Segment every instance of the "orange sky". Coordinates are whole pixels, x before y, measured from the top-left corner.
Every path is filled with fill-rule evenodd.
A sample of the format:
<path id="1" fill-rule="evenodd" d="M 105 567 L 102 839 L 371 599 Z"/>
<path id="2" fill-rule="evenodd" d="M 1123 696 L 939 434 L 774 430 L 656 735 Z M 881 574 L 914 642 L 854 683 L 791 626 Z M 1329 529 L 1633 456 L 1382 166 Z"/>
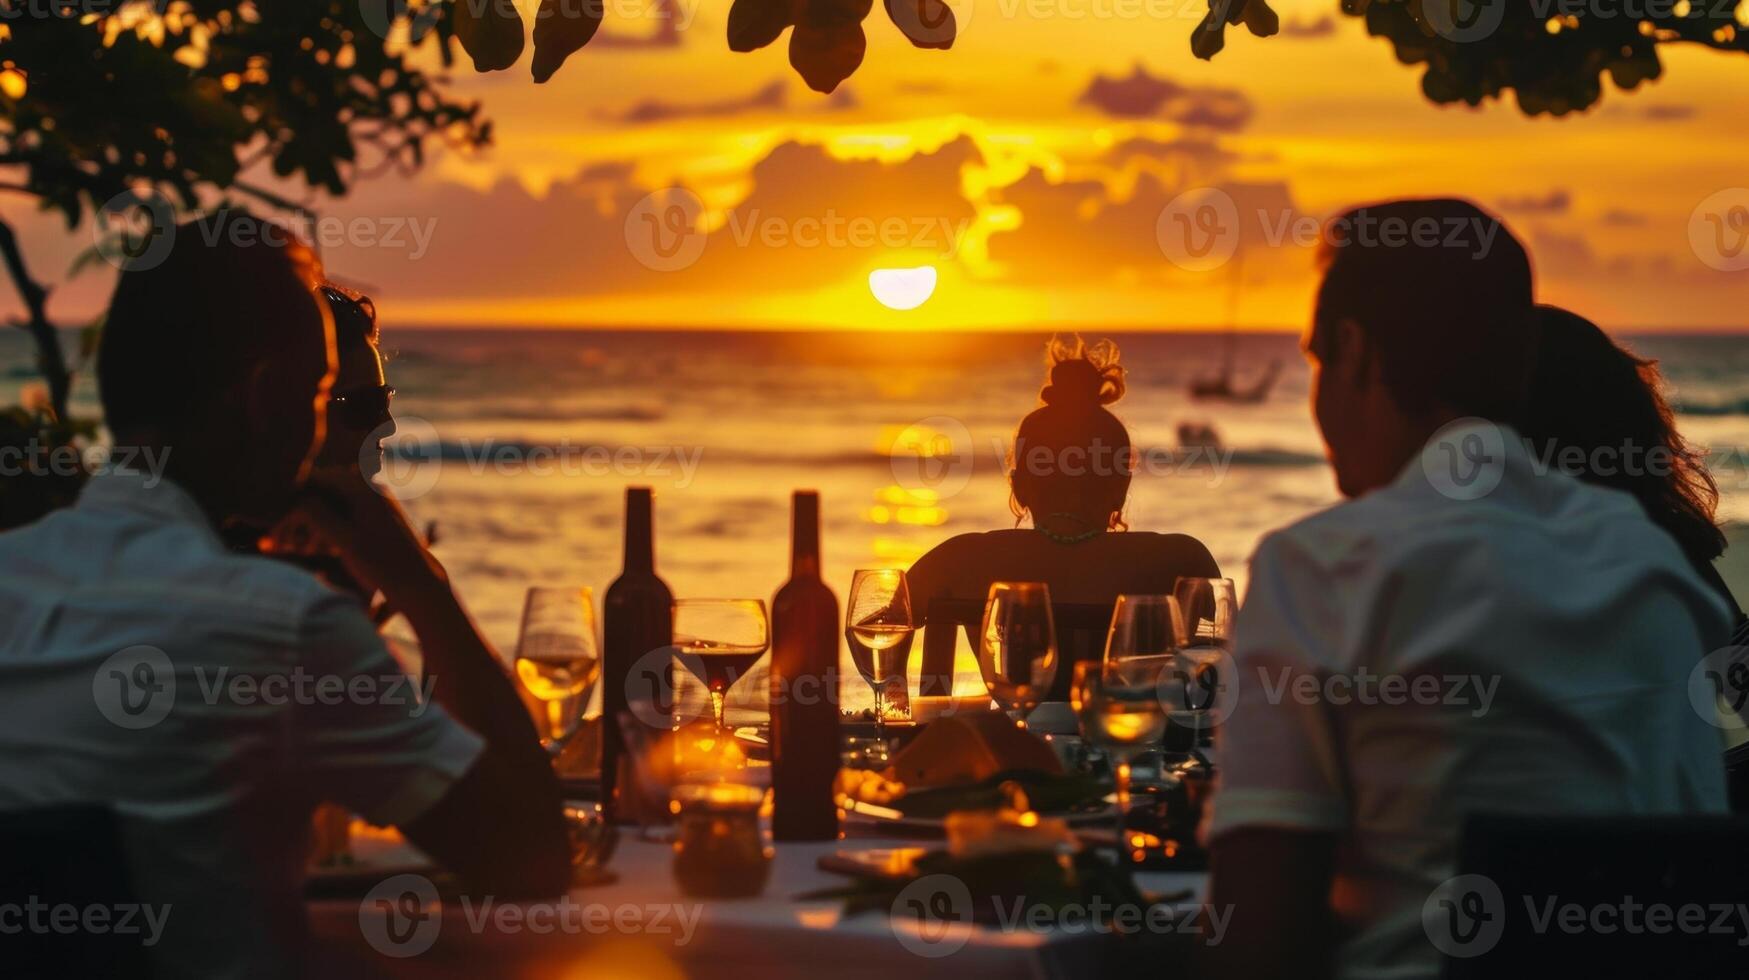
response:
<path id="1" fill-rule="evenodd" d="M 1513 107 L 1437 108 L 1420 96 L 1417 76 L 1329 0 L 1285 0 L 1276 4 L 1294 34 L 1259 41 L 1236 29 L 1213 63 L 1192 59 L 1187 37 L 1206 5 L 1190 0 L 951 0 L 963 29 L 951 52 L 914 50 L 875 9 L 865 65 L 831 98 L 809 92 L 787 67 L 784 42 L 747 56 L 729 53 L 723 38 L 727 3 L 678 0 L 676 44 L 591 44 L 543 88 L 529 82 L 526 64 L 492 77 L 458 71 L 459 89 L 482 99 L 496 123 L 497 146 L 480 155 L 439 154 L 417 178 L 377 177 L 341 201 L 309 198 L 329 223 L 324 253 L 333 276 L 368 289 L 394 324 L 755 325 L 867 328 L 1246 325 L 1297 329 L 1306 316 L 1312 284 L 1310 249 L 1280 242 L 1280 233 L 1358 201 L 1405 194 L 1463 194 L 1498 210 L 1532 247 L 1543 300 L 1568 304 L 1612 327 L 1741 327 L 1749 272 L 1714 269 L 1705 216 L 1748 205 L 1749 58 L 1664 46 L 1665 78 L 1634 93 L 1611 92 L 1581 118 L 1526 120 Z M 1176 261 L 1157 233 L 1162 211 L 1183 192 L 1209 186 L 1229 195 L 1244 227 L 1236 259 L 1207 270 Z M 940 273 L 935 296 L 915 311 L 887 311 L 869 295 L 870 270 L 929 264 Z M 20 220 L 42 277 L 60 279 L 89 230 L 68 236 L 48 220 Z M 92 271 L 58 291 L 56 313 L 67 322 L 100 309 L 110 280 Z M 651 34 L 662 0 L 607 0 L 607 35 Z M 1098 75 L 1131 83 L 1084 99 Z M 666 246 L 651 236 L 676 217 L 686 222 Z"/>

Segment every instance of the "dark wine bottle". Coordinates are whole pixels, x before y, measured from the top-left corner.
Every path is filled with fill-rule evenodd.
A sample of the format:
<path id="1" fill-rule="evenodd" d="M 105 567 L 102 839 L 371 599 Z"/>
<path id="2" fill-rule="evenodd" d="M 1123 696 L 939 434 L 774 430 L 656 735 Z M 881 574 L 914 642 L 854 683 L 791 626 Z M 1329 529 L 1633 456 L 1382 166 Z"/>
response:
<path id="1" fill-rule="evenodd" d="M 826 841 L 838 837 L 837 813 L 831 790 L 840 764 L 838 689 L 839 619 L 837 599 L 821 577 L 819 494 L 802 490 L 794 494 L 791 576 L 772 601 L 773 641 L 769 672 L 771 683 L 771 745 L 773 800 L 772 834 L 777 841 Z"/>
<path id="2" fill-rule="evenodd" d="M 633 804 L 635 785 L 626 755 L 626 740 L 621 730 L 622 714 L 638 702 L 633 712 L 642 723 L 656 723 L 671 710 L 672 685 L 660 683 L 667 678 L 667 664 L 639 664 L 648 653 L 672 645 L 673 599 L 668 586 L 654 573 L 653 492 L 645 486 L 627 489 L 623 571 L 607 590 L 604 602 L 604 643 L 601 684 L 603 713 L 601 777 L 601 797 L 604 814 L 611 820 L 629 822 L 642 818 L 641 808 Z"/>

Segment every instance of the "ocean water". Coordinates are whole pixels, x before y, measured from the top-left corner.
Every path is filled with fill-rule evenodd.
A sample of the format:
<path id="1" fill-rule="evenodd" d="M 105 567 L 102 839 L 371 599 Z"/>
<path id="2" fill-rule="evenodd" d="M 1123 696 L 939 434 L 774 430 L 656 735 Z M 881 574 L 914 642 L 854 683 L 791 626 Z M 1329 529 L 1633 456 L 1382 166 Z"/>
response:
<path id="1" fill-rule="evenodd" d="M 391 322 L 383 335 L 390 381 L 397 386 L 398 445 L 423 447 L 397 456 L 390 471 L 414 519 L 437 528 L 436 552 L 487 635 L 507 651 L 514 647 L 524 590 L 533 584 L 580 584 L 602 591 L 619 572 L 623 494 L 629 484 L 657 490 L 657 567 L 678 596 L 768 597 L 786 579 L 790 491 L 817 488 L 824 499 L 825 578 L 843 600 L 854 568 L 907 563 L 952 534 L 1012 526 L 1002 454 L 1018 420 L 1034 407 L 1044 372 L 1045 333 L 943 335 L 749 332 L 441 331 L 398 329 Z M 1216 371 L 1228 344 L 1220 334 L 1114 334 L 1129 372 L 1129 393 L 1114 408 L 1145 455 L 1125 514 L 1132 528 L 1193 533 L 1243 587 L 1246 559 L 1261 534 L 1338 500 L 1308 408 L 1308 375 L 1295 336 L 1242 334 L 1235 347 L 1241 385 L 1277 361 L 1283 370 L 1267 401 L 1254 405 L 1197 403 L 1186 392 L 1191 379 Z M 1661 335 L 1629 338 L 1638 351 L 1661 359 L 1687 435 L 1712 447 L 1727 518 L 1749 512 L 1749 376 L 1749 337 Z M 31 375 L 26 337 L 0 333 L 0 404 L 11 404 Z M 913 447 L 921 433 L 974 447 L 941 472 L 921 472 Z M 1224 451 L 1218 454 L 1181 452 L 1179 426 L 1211 427 Z M 89 377 L 78 384 L 75 411 L 96 413 Z"/>

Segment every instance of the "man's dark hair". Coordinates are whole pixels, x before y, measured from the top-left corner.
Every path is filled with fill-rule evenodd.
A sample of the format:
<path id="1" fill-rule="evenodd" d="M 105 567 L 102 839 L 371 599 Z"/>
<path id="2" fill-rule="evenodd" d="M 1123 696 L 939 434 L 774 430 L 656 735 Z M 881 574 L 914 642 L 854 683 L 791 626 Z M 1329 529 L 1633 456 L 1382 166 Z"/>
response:
<path id="1" fill-rule="evenodd" d="M 1526 251 L 1501 220 L 1466 201 L 1450 199 L 1396 201 L 1352 209 L 1328 223 L 1320 258 L 1325 269 L 1310 346 L 1312 354 L 1326 361 L 1338 340 L 1335 326 L 1344 318 L 1358 324 L 1380 361 L 1383 381 L 1405 411 L 1418 414 L 1442 410 L 1510 422 L 1522 401 L 1537 347 L 1531 267 Z"/>
<path id="2" fill-rule="evenodd" d="M 242 212 L 225 211 L 179 226 L 161 262 L 130 267 L 120 276 L 104 326 L 96 366 L 105 421 L 113 433 L 144 426 L 177 427 L 203 418 L 227 382 L 274 360 L 320 312 L 314 291 L 320 279 L 320 266 L 313 253 L 287 230 Z"/>

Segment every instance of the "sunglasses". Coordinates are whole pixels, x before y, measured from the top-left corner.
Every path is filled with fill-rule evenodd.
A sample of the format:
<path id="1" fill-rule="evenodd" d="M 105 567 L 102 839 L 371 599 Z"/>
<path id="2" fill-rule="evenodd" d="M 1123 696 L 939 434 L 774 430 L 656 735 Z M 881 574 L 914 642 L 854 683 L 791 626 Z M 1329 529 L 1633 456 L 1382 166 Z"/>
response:
<path id="1" fill-rule="evenodd" d="M 389 419 L 390 406 L 396 390 L 392 385 L 381 385 L 346 390 L 332 395 L 329 404 L 338 419 L 352 428 L 363 430 L 375 428 Z"/>

